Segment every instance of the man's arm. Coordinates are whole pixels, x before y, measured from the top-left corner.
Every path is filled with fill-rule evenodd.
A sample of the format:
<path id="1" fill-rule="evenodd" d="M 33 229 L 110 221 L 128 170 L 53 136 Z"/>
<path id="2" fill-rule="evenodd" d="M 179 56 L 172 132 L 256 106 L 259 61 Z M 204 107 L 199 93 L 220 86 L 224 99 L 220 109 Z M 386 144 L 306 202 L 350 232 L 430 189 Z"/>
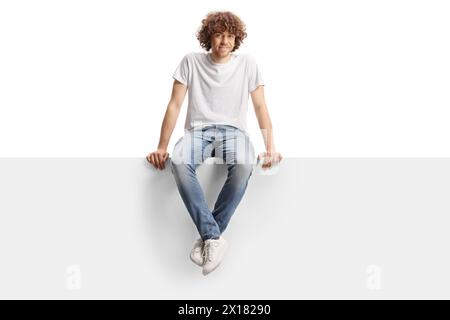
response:
<path id="1" fill-rule="evenodd" d="M 272 162 L 279 162 L 282 158 L 280 154 L 276 152 L 273 136 L 273 132 L 272 125 L 267 106 L 265 102 L 264 91 L 264 86 L 260 85 L 258 88 L 251 92 L 251 96 L 254 107 L 255 113 L 261 130 L 266 150 L 266 152 L 262 155 L 265 156 L 265 161 L 263 164 L 263 168 L 271 166 Z M 257 157 L 260 158 L 261 154 Z"/>
<path id="2" fill-rule="evenodd" d="M 174 80 L 171 98 L 168 104 L 166 112 L 162 123 L 158 148 L 159 149 L 167 150 L 171 135 L 174 129 L 180 111 L 187 91 L 187 87 L 177 80 Z"/>
<path id="3" fill-rule="evenodd" d="M 156 151 L 152 152 L 147 156 L 147 160 L 151 163 L 157 168 L 161 170 L 165 168 L 165 162 L 168 157 L 167 148 L 173 131 L 186 94 L 188 88 L 183 84 L 176 80 L 174 80 L 171 98 L 168 104 L 163 121 L 161 127 L 159 143 Z"/>

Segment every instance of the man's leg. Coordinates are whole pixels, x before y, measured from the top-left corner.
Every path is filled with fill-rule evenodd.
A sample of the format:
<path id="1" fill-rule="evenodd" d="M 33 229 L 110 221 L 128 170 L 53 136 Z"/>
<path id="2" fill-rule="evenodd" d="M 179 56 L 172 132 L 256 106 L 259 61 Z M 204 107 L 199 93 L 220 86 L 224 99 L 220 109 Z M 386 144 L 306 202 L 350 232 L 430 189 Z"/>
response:
<path id="1" fill-rule="evenodd" d="M 203 162 L 205 157 L 203 153 L 208 151 L 211 142 L 208 136 L 203 134 L 201 130 L 194 130 L 186 133 L 180 141 L 175 145 L 171 162 L 171 170 L 173 174 L 181 197 L 202 239 L 205 240 L 219 237 L 221 233 L 218 225 L 207 205 L 203 191 L 197 178 L 196 170 L 199 165 Z"/>
<path id="2" fill-rule="evenodd" d="M 231 218 L 244 195 L 250 178 L 252 174 L 255 158 L 253 145 L 252 145 L 248 136 L 238 129 L 233 129 L 227 128 L 223 130 L 223 139 L 216 152 L 216 156 L 221 156 L 227 165 L 228 174 L 227 178 L 217 199 L 212 213 L 220 229 L 220 233 L 224 232 Z"/>
<path id="3" fill-rule="evenodd" d="M 216 201 L 213 212 L 213 216 L 219 227 L 221 235 L 224 232 L 230 220 L 242 198 L 246 190 L 248 183 L 248 181 L 252 173 L 252 166 L 243 164 L 227 164 L 228 171 L 228 175 L 225 183 Z"/>

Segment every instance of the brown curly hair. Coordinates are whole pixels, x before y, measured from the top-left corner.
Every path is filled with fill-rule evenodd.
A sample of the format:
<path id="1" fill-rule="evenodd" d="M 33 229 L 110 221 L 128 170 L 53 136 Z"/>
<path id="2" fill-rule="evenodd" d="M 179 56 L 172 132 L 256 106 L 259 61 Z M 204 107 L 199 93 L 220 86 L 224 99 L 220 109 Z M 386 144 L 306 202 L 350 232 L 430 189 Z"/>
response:
<path id="1" fill-rule="evenodd" d="M 211 37 L 214 33 L 219 32 L 228 32 L 235 35 L 235 43 L 234 47 L 231 52 L 233 52 L 238 49 L 243 41 L 247 36 L 246 30 L 246 26 L 240 18 L 234 14 L 228 11 L 223 11 L 221 12 L 210 12 L 202 21 L 201 25 L 197 34 L 197 39 L 199 40 L 201 47 L 208 51 L 211 49 Z"/>

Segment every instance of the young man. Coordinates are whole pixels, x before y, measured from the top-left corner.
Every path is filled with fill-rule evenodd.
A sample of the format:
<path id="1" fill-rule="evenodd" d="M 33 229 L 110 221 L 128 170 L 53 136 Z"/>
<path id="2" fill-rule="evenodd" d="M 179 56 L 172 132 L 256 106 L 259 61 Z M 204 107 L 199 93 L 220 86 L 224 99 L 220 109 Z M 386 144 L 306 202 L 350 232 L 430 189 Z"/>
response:
<path id="1" fill-rule="evenodd" d="M 181 197 L 196 226 L 201 238 L 196 241 L 190 255 L 191 260 L 202 268 L 204 276 L 217 268 L 222 260 L 227 249 L 227 243 L 222 235 L 245 192 L 255 161 L 254 149 L 247 133 L 246 119 L 248 97 L 251 96 L 256 116 L 263 135 L 266 151 L 257 157 L 264 159 L 262 168 L 269 168 L 274 163 L 281 161 L 281 156 L 275 149 L 272 132 L 272 126 L 265 101 L 262 76 L 254 59 L 248 54 L 234 54 L 246 36 L 245 25 L 237 16 L 230 12 L 212 12 L 203 21 L 197 37 L 206 52 L 195 52 L 185 55 L 175 71 L 172 95 L 163 120 L 158 148 L 147 156 L 147 160 L 158 169 L 164 169 L 169 155 L 167 147 L 187 91 L 189 89 L 189 100 L 184 135 L 175 145 L 170 165 Z M 219 157 L 226 163 L 228 171 L 227 179 L 219 195 L 212 212 L 208 208 L 203 191 L 197 179 L 196 172 L 199 165 L 208 157 Z"/>

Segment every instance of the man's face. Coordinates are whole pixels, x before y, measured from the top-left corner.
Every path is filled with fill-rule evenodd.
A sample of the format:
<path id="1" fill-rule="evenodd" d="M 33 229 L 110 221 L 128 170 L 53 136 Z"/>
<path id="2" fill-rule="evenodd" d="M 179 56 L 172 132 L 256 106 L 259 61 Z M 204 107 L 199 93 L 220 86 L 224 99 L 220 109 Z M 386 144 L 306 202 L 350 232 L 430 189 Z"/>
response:
<path id="1" fill-rule="evenodd" d="M 227 31 L 224 32 L 217 32 L 212 35 L 211 40 L 211 45 L 213 52 L 216 56 L 223 57 L 225 57 L 229 55 L 231 51 L 234 47 L 235 41 L 235 35 L 230 33 Z"/>

